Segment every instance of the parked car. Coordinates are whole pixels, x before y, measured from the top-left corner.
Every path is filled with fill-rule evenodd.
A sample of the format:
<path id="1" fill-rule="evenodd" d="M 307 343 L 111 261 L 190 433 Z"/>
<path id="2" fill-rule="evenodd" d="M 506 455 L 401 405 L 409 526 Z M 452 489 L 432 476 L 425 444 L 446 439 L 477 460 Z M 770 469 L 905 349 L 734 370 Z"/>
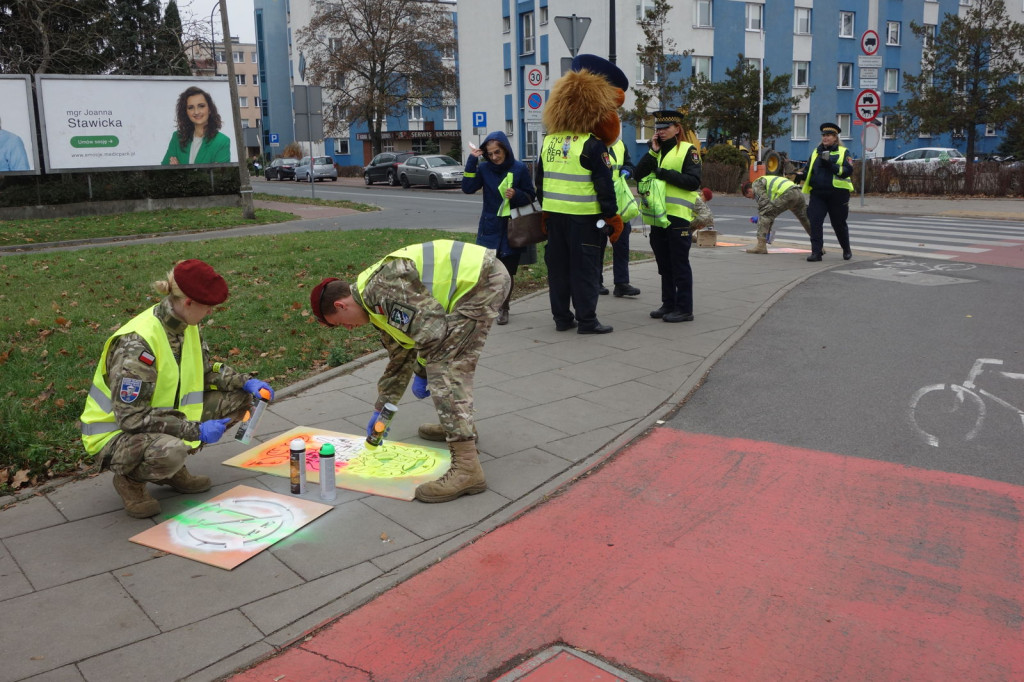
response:
<path id="1" fill-rule="evenodd" d="M 944 170 L 952 172 L 963 172 L 966 165 L 966 158 L 958 149 L 952 148 L 927 147 L 910 150 L 885 162 L 898 170 L 912 173 L 917 171 L 928 173 Z"/>
<path id="2" fill-rule="evenodd" d="M 264 176 L 268 181 L 273 179 L 282 180 L 287 180 L 294 179 L 295 175 L 295 168 L 299 163 L 298 159 L 284 157 L 273 160 L 264 170 Z"/>
<path id="3" fill-rule="evenodd" d="M 399 163 L 414 155 L 410 152 L 382 152 L 374 157 L 364 169 L 364 184 L 371 185 L 375 182 L 385 181 L 394 186 L 399 185 L 399 177 L 396 169 Z"/>
<path id="4" fill-rule="evenodd" d="M 411 156 L 397 166 L 397 170 L 400 183 L 407 188 L 413 185 L 428 185 L 432 189 L 438 189 L 444 187 L 460 186 L 464 172 L 464 167 L 460 162 L 446 155 L 434 154 Z"/>
<path id="5" fill-rule="evenodd" d="M 310 182 L 311 174 L 314 180 L 324 180 L 329 179 L 333 181 L 337 181 L 337 170 L 331 157 L 327 156 L 320 156 L 310 157 L 306 156 L 301 160 L 294 170 L 294 177 L 296 181 L 306 182 Z"/>

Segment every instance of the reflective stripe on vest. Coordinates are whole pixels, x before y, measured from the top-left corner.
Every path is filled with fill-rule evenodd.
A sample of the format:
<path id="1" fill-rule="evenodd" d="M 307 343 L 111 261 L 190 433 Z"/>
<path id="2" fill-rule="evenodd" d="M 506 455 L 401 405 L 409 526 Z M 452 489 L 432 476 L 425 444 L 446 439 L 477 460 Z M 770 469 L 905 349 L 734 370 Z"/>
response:
<path id="1" fill-rule="evenodd" d="M 798 186 L 788 179 L 782 176 L 762 176 L 766 178 L 765 185 L 770 199 L 775 199 L 785 192 Z"/>
<path id="2" fill-rule="evenodd" d="M 591 137 L 589 133 L 581 135 L 569 132 L 548 134 L 543 140 L 541 155 L 543 166 L 543 193 L 542 206 L 543 210 L 558 213 L 576 215 L 598 215 L 601 211 L 590 171 L 581 166 L 580 159 L 585 142 Z"/>
<path id="3" fill-rule="evenodd" d="M 666 182 L 666 210 L 669 216 L 675 216 L 691 222 L 693 216 L 693 210 L 697 195 L 697 191 L 688 191 Z M 680 172 L 687 155 L 693 146 L 687 142 L 680 141 L 664 157 L 658 152 L 659 167 Z"/>
<path id="4" fill-rule="evenodd" d="M 185 330 L 181 353 L 182 361 L 180 365 L 176 362 L 163 325 L 155 315 L 156 305 L 138 315 L 115 332 L 106 342 L 96 368 L 86 404 L 80 419 L 83 444 L 87 452 L 94 455 L 100 452 L 106 443 L 120 432 L 113 411 L 113 401 L 106 380 L 107 357 L 111 345 L 116 338 L 129 333 L 138 334 L 148 345 L 156 359 L 157 380 L 150 404 L 155 409 L 179 409 L 189 421 L 200 421 L 202 417 L 204 386 L 202 347 L 198 328 L 191 324 Z M 184 441 L 191 447 L 198 447 L 200 441 Z M 174 399 L 180 395 L 177 405 Z"/>
<path id="5" fill-rule="evenodd" d="M 485 256 L 487 252 L 486 248 L 465 242 L 448 240 L 437 240 L 409 246 L 389 254 L 359 275 L 355 286 L 363 307 L 369 315 L 371 323 L 391 336 L 404 348 L 415 348 L 414 340 L 388 322 L 388 310 L 381 314 L 367 304 L 363 294 L 369 281 L 387 261 L 402 258 L 412 261 L 419 274 L 421 281 L 447 313 L 451 312 L 457 302 L 479 282 Z"/>
<path id="6" fill-rule="evenodd" d="M 812 175 L 814 165 L 818 157 L 818 151 L 816 147 L 808 165 L 805 181 L 801 191 L 806 194 L 811 192 L 810 182 Z M 833 173 L 832 178 L 833 187 L 853 191 L 854 187 L 852 181 L 840 178 Z M 839 168 L 844 164 L 848 149 L 840 145 L 839 150 L 839 157 L 836 163 Z"/>

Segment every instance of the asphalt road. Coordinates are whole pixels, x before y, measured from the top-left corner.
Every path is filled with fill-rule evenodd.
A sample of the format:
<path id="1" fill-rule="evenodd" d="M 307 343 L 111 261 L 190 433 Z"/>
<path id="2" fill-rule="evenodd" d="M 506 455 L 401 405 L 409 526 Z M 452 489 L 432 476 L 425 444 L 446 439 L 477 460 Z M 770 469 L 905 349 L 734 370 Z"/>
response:
<path id="1" fill-rule="evenodd" d="M 771 307 L 763 319 L 712 368 L 705 383 L 667 424 L 691 432 L 744 438 L 975 476 L 1024 485 L 1024 355 L 1019 341 L 1024 312 L 1019 269 L 905 258 L 852 262 L 814 276 Z M 949 385 L 963 386 L 979 359 L 1002 361 L 981 365 L 973 394 Z"/>

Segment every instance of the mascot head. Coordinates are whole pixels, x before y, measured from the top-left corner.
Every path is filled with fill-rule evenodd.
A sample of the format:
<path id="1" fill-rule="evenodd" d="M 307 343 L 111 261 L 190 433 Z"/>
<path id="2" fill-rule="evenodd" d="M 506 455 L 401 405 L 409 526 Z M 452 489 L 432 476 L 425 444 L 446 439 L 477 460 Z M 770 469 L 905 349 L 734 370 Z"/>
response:
<path id="1" fill-rule="evenodd" d="M 551 132 L 565 132 L 592 133 L 607 145 L 614 143 L 620 136 L 621 128 L 617 108 L 623 104 L 628 86 L 628 77 L 614 64 L 596 55 L 584 54 L 573 58 L 571 70 L 556 82 L 552 88 L 543 115 L 544 126 Z"/>

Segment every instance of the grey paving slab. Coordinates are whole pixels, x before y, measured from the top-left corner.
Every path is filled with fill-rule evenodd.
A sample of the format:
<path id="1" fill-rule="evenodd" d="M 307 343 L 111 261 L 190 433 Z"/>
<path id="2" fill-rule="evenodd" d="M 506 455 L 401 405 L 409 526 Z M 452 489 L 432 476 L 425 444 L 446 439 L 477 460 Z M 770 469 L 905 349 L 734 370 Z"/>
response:
<path id="1" fill-rule="evenodd" d="M 613 440 L 621 433 L 618 429 L 611 427 L 598 428 L 584 433 L 552 440 L 537 447 L 574 463 L 582 461 L 596 452 Z"/>
<path id="2" fill-rule="evenodd" d="M 72 521 L 113 511 L 123 509 L 123 504 L 113 487 L 111 474 L 99 474 L 89 478 L 83 479 L 67 485 L 63 485 L 50 492 L 46 496 L 65 518 Z"/>
<path id="3" fill-rule="evenodd" d="M 366 497 L 367 493 L 338 488 L 336 494 L 336 499 L 332 501 L 324 501 L 320 497 L 318 484 L 307 483 L 307 492 L 299 497 L 310 501 L 337 506 Z M 292 496 L 289 478 L 267 474 L 263 474 L 257 479 L 262 487 L 278 494 Z"/>
<path id="4" fill-rule="evenodd" d="M 282 401 L 274 406 L 273 413 L 294 424 L 305 425 L 329 419 L 349 416 L 361 413 L 366 410 L 366 403 L 361 401 L 342 392 L 338 392 L 326 397 L 322 394 L 312 395 L 302 395 Z"/>
<path id="5" fill-rule="evenodd" d="M 440 504 L 426 504 L 418 502 L 407 502 L 381 497 L 368 497 L 364 502 L 383 515 L 395 521 L 422 538 L 433 538 L 468 527 L 506 505 L 510 500 L 489 490 L 479 494 L 463 496 L 451 502 Z"/>
<path id="6" fill-rule="evenodd" d="M 54 505 L 44 495 L 27 499 L 0 511 L 0 538 L 6 538 L 59 524 L 66 520 Z"/>
<path id="7" fill-rule="evenodd" d="M 541 406 L 520 411 L 518 415 L 569 435 L 577 434 L 600 428 L 620 420 L 616 418 L 615 413 L 604 405 L 599 405 L 579 397 L 571 397 L 549 406 Z"/>
<path id="8" fill-rule="evenodd" d="M 687 363 L 664 368 L 658 372 L 647 375 L 637 380 L 641 383 L 664 392 L 666 396 L 672 396 L 700 367 L 704 358 Z"/>
<path id="9" fill-rule="evenodd" d="M 480 443 L 480 448 L 495 457 L 499 457 L 564 437 L 571 432 L 546 426 L 535 420 L 525 418 L 522 413 L 537 410 L 542 412 L 552 408 L 545 406 L 528 408 L 516 413 L 479 420 L 478 427 L 482 433 L 487 433 L 487 440 Z"/>
<path id="10" fill-rule="evenodd" d="M 287 566 L 306 580 L 312 580 L 364 562 L 398 548 L 417 543 L 423 539 L 367 505 L 369 497 L 337 507 L 294 534 L 273 546 L 270 551 Z"/>
<path id="11" fill-rule="evenodd" d="M 604 357 L 579 363 L 569 368 L 562 368 L 551 373 L 552 377 L 558 380 L 577 380 L 593 386 L 606 387 L 633 380 L 649 374 L 652 370 L 637 365 L 620 362 L 616 357 Z M 577 394 L 586 392 L 578 390 Z"/>
<path id="12" fill-rule="evenodd" d="M 265 551 L 230 571 L 174 555 L 166 555 L 135 566 L 131 572 L 119 572 L 116 576 L 126 591 L 136 600 L 162 631 L 166 632 L 185 625 L 196 623 L 281 591 L 289 589 L 301 583 L 301 578 L 269 552 Z"/>
<path id="13" fill-rule="evenodd" d="M 145 639 L 158 633 L 158 629 L 111 575 L 103 574 L 3 602 L 0 626 L 0 682 L 12 682 L 62 667 L 89 657 Z M 107 679 L 126 679 L 122 676 Z"/>
<path id="14" fill-rule="evenodd" d="M 265 634 L 269 634 L 280 629 L 352 591 L 358 587 L 382 574 L 382 570 L 367 561 L 331 573 L 322 577 L 244 606 L 240 610 Z"/>
<path id="15" fill-rule="evenodd" d="M 32 592 L 33 587 L 15 562 L 4 544 L 0 541 L 0 602 Z"/>
<path id="16" fill-rule="evenodd" d="M 302 395 L 316 395 L 331 394 L 338 391 L 359 386 L 363 386 L 375 383 L 354 374 L 348 373 L 334 375 L 333 378 L 322 382 L 301 391 Z M 337 372 L 340 368 L 334 368 L 331 372 Z"/>
<path id="17" fill-rule="evenodd" d="M 481 357 L 479 364 L 498 370 L 512 377 L 520 377 L 533 375 L 541 372 L 550 371 L 572 363 L 568 361 L 541 353 L 536 353 L 529 350 L 522 350 L 491 357 Z"/>
<path id="18" fill-rule="evenodd" d="M 496 386 L 488 386 L 481 388 L 474 387 L 474 397 L 475 419 L 478 425 L 481 420 L 495 416 L 508 414 L 531 406 L 535 404 L 528 399 L 512 393 L 508 388 L 508 382 L 520 380 L 507 379 Z M 528 377 L 525 381 L 532 381 Z M 536 376 L 532 380 L 536 382 Z"/>
<path id="19" fill-rule="evenodd" d="M 673 348 L 676 344 L 664 342 L 652 347 L 649 351 L 624 353 L 617 359 L 622 363 L 650 370 L 656 374 L 672 368 L 697 362 L 703 359 L 703 356 L 687 352 L 681 348 Z M 647 378 L 647 374 L 637 379 Z"/>
<path id="20" fill-rule="evenodd" d="M 382 571 L 387 572 L 405 564 L 447 541 L 456 535 L 459 531 L 454 531 L 418 543 L 373 559 L 372 563 Z"/>
<path id="21" fill-rule="evenodd" d="M 177 680 L 233 654 L 242 648 L 257 643 L 262 635 L 240 612 L 232 611 L 140 642 L 131 647 L 125 647 L 82 661 L 79 665 L 85 679 L 91 682 L 108 682 L 112 680 L 130 680 L 137 682 Z"/>
<path id="22" fill-rule="evenodd" d="M 181 678 L 178 682 L 208 682 L 212 680 L 220 680 L 229 676 L 233 673 L 250 666 L 253 662 L 262 659 L 278 649 L 265 641 L 261 641 L 243 648 L 231 655 L 219 660 L 212 665 L 202 669 L 190 675 Z"/>
<path id="23" fill-rule="evenodd" d="M 537 448 L 531 448 L 524 451 L 513 453 L 489 463 L 486 467 L 487 484 L 490 489 L 509 499 L 518 499 L 567 469 L 568 464 L 566 460 Z"/>
<path id="24" fill-rule="evenodd" d="M 76 665 L 69 665 L 61 668 L 28 678 L 23 682 L 83 682 L 85 678 L 81 674 Z"/>
<path id="25" fill-rule="evenodd" d="M 153 550 L 127 541 L 130 537 L 153 526 L 153 521 L 129 518 L 123 509 L 6 539 L 4 543 L 35 589 L 44 589 L 147 561 L 151 556 Z"/>
<path id="26" fill-rule="evenodd" d="M 576 364 L 553 371 L 510 380 L 501 385 L 501 390 L 519 396 L 523 403 L 519 409 L 523 409 L 542 404 L 546 404 L 564 399 L 568 397 L 592 390 L 595 384 L 586 382 L 575 375 L 575 370 L 582 364 Z M 602 359 L 594 362 L 604 362 Z"/>
<path id="27" fill-rule="evenodd" d="M 611 356 L 615 354 L 616 350 L 599 344 L 579 343 L 577 336 L 561 336 L 558 342 L 550 343 L 544 353 L 573 363 L 583 362 L 592 359 Z"/>
<path id="28" fill-rule="evenodd" d="M 664 404 L 669 396 L 662 392 L 653 390 L 650 386 L 642 383 L 638 380 L 634 380 L 599 389 L 582 395 L 581 398 L 591 402 L 606 406 L 613 416 L 612 420 L 621 423 L 641 418 L 651 413 Z"/>

